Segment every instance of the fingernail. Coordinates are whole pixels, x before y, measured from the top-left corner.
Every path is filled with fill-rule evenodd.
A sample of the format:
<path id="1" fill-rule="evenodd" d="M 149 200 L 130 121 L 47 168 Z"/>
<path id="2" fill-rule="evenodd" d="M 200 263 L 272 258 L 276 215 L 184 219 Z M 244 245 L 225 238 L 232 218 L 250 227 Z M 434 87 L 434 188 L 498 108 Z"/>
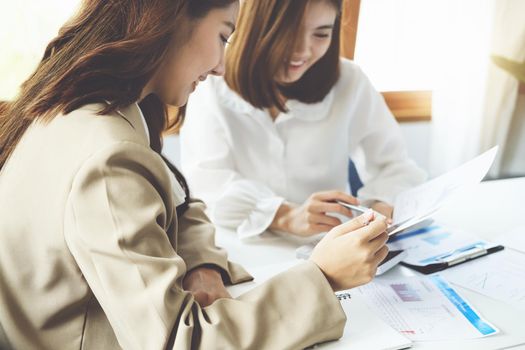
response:
<path id="1" fill-rule="evenodd" d="M 373 220 L 374 216 L 374 211 L 370 209 L 363 214 L 365 221 L 365 225 L 368 225 L 369 222 Z"/>

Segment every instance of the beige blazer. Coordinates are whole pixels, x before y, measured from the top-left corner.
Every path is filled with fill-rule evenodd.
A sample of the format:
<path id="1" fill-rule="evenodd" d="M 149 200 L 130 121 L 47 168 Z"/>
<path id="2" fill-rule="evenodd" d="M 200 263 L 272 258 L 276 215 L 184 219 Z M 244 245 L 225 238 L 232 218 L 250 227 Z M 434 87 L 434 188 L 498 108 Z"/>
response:
<path id="1" fill-rule="evenodd" d="M 205 216 L 203 202 L 193 201 L 183 217 L 177 217 L 175 208 L 183 200 L 179 186 L 158 154 L 150 149 L 147 134 L 137 104 L 110 115 L 96 116 L 102 105 L 88 105 L 65 116 L 60 115 L 49 123 L 35 122 L 25 134 L 0 173 L 0 323 L 8 340 L 0 338 L 0 342 L 8 342 L 16 349 L 216 349 L 297 349 L 341 336 L 345 319 L 344 313 L 322 273 L 313 263 L 307 262 L 280 275 L 237 299 L 221 299 L 202 309 L 190 293 L 182 290 L 182 279 L 187 271 L 202 264 L 215 264 L 223 270 L 226 282 L 237 283 L 251 278 L 241 267 L 228 262 L 226 253 L 214 245 L 214 229 Z"/>

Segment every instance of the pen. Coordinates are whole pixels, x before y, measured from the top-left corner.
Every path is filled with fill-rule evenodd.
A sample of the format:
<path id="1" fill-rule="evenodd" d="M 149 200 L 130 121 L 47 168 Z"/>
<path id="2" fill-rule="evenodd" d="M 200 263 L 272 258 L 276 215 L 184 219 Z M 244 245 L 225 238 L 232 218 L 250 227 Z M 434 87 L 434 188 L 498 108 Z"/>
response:
<path id="1" fill-rule="evenodd" d="M 350 209 L 362 213 L 364 213 L 370 210 L 370 208 L 362 206 L 354 205 L 340 201 L 337 201 L 337 203 Z"/>

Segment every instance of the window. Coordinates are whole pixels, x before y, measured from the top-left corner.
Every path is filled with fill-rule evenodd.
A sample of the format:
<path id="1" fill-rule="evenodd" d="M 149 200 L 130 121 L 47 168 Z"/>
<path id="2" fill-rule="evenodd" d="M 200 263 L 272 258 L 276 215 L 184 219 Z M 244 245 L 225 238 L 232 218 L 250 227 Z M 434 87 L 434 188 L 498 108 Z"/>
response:
<path id="1" fill-rule="evenodd" d="M 436 53 L 438 47 L 434 44 L 439 41 L 439 31 L 441 27 L 437 22 L 440 17 L 438 13 L 446 8 L 437 0 L 348 0 L 344 2 L 342 34 L 342 51 L 344 56 L 355 60 L 364 70 L 378 89 L 383 92 L 386 102 L 399 122 L 431 120 L 431 107 L 432 89 L 434 80 L 432 66 L 439 57 Z"/>
<path id="2" fill-rule="evenodd" d="M 57 34 L 58 30 L 74 12 L 79 4 L 79 0 L 48 0 L 44 1 L 26 0 L 8 1 L 2 4 L 2 11 L 0 11 L 0 40 L 4 54 L 0 55 L 0 75 L 1 79 L 0 90 L 0 100 L 11 100 L 17 95 L 19 85 L 28 78 L 40 60 L 49 41 Z"/>

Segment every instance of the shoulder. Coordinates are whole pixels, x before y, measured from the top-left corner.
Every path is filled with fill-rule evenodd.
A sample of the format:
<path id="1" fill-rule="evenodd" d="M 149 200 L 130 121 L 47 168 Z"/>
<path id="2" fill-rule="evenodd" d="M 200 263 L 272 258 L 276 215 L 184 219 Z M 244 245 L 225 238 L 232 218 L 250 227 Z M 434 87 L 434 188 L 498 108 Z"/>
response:
<path id="1" fill-rule="evenodd" d="M 340 78 L 338 84 L 346 87 L 349 85 L 356 86 L 369 85 L 370 81 L 359 65 L 353 61 L 345 58 L 340 58 Z"/>
<path id="2" fill-rule="evenodd" d="M 125 141 L 138 144 L 144 146 L 148 146 L 146 131 L 143 126 L 140 116 L 133 116 L 125 115 L 118 111 L 101 115 L 100 113 L 105 106 L 102 104 L 90 104 L 73 111 L 66 115 L 58 115 L 51 125 L 57 133 L 62 134 L 67 133 L 74 136 L 79 142 L 84 142 L 86 147 L 100 148 L 106 145 Z"/>
<path id="3" fill-rule="evenodd" d="M 119 111 L 100 115 L 101 110 L 106 106 L 102 104 L 89 104 L 66 114 L 59 114 L 50 123 L 39 123 L 31 130 L 32 148 L 45 143 L 47 151 L 47 156 L 51 157 L 61 151 L 60 163 L 65 166 L 82 163 L 90 159 L 109 164 L 113 162 L 127 163 L 123 159 L 129 159 L 129 163 L 145 163 L 149 162 L 162 163 L 160 156 L 150 148 L 146 133 L 140 115 L 134 115 L 134 111 L 127 108 L 122 110 L 125 114 Z"/>
<path id="4" fill-rule="evenodd" d="M 205 106 L 213 106 L 215 112 L 227 111 L 229 113 L 249 113 L 254 111 L 256 108 L 246 101 L 236 92 L 230 88 L 222 76 L 210 76 L 207 80 L 200 84 L 195 92 L 190 97 L 188 107 L 190 111 L 195 108 L 200 109 L 205 108 Z M 206 111 L 209 112 L 210 108 Z"/>
<path id="5" fill-rule="evenodd" d="M 375 99 L 375 96 L 379 94 L 367 76 L 358 64 L 350 60 L 341 57 L 340 62 L 340 78 L 333 88 L 336 102 L 347 104 L 351 104 L 368 102 L 371 99 Z"/>

